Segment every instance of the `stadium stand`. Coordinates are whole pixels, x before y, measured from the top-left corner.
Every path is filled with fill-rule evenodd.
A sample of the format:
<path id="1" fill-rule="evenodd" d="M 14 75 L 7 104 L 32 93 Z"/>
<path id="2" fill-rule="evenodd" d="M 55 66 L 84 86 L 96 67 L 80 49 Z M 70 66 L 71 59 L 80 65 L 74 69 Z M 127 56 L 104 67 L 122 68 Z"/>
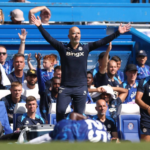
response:
<path id="1" fill-rule="evenodd" d="M 5 21 L 10 21 L 10 11 L 15 10 L 13 9 L 18 8 L 24 12 L 24 15 L 25 21 L 28 21 L 28 14 L 29 10 L 35 7 L 40 6 L 46 5 L 51 11 L 52 12 L 52 16 L 50 21 L 61 22 L 72 22 L 87 21 L 91 22 L 92 21 L 109 21 L 130 22 L 149 22 L 149 20 L 150 8 L 149 10 L 150 5 L 146 3 L 146 4 L 137 3 L 133 4 L 126 2 L 128 3 L 71 3 L 68 1 L 70 3 L 11 3 L 11 6 L 9 2 L 1 2 L 0 4 L 1 8 L 4 12 L 5 17 Z M 62 17 L 60 17 L 60 12 Z M 36 14 L 39 15 L 39 14 L 40 13 Z"/>
<path id="2" fill-rule="evenodd" d="M 59 22 L 68 22 L 91 21 L 103 21 L 144 22 L 149 22 L 150 4 L 148 4 L 148 0 L 145 0 L 146 4 L 140 4 L 144 2 L 141 0 L 138 1 L 140 2 L 132 5 L 130 0 L 113 0 L 113 4 L 111 0 L 95 0 L 94 2 L 90 0 L 85 1 L 83 0 L 76 0 L 76 4 L 73 0 L 62 0 L 61 2 L 57 0 L 53 0 L 53 3 L 49 0 L 43 0 L 41 4 L 41 0 L 28 0 L 32 3 L 9 3 L 8 0 L 2 0 L 0 3 L 0 7 L 3 11 L 5 16 L 5 21 L 10 21 L 10 11 L 16 8 L 21 9 L 24 13 L 25 21 L 29 22 L 28 21 L 28 14 L 29 10 L 35 7 L 40 6 L 44 4 L 51 10 L 52 16 L 50 21 Z M 59 56 L 55 49 L 45 41 L 37 28 L 33 25 L 0 25 L 0 45 L 6 46 L 8 53 L 8 59 L 13 56 L 13 55 L 18 49 L 20 42 L 19 38 L 17 34 L 21 28 L 25 28 L 27 30 L 28 34 L 26 41 L 26 46 L 25 57 L 27 61 L 27 54 L 32 53 L 39 52 L 43 55 L 53 53 L 57 55 L 59 60 Z M 110 53 L 111 57 L 117 54 L 122 60 L 121 72 L 125 69 L 127 63 L 135 63 L 136 61 L 135 53 L 140 49 L 144 49 L 148 55 L 149 58 L 150 54 L 149 47 L 150 42 L 150 38 L 143 34 L 132 28 L 130 32 L 124 35 L 121 35 L 116 39 L 112 42 L 113 47 Z M 139 107 L 135 104 L 123 104 L 119 107 L 118 116 L 118 129 L 120 138 L 124 140 L 139 141 L 140 137 L 139 126 L 140 117 L 139 112 Z M 82 26 L 78 26 L 81 30 L 82 35 L 81 42 L 85 44 L 88 42 L 95 41 L 101 39 L 112 32 L 116 31 L 116 27 L 98 26 L 93 26 L 86 25 Z M 53 37 L 62 42 L 69 42 L 67 35 L 69 30 L 73 26 L 67 25 L 55 25 L 51 26 L 43 26 Z M 88 59 L 88 70 L 92 69 L 97 65 L 97 61 L 99 53 L 106 50 L 108 46 L 104 46 L 90 53 Z M 51 124 L 56 124 L 56 105 L 57 104 L 53 103 L 49 110 L 48 122 Z M 18 115 L 26 112 L 25 104 L 18 103 L 14 111 L 14 129 L 15 131 L 16 119 Z M 96 115 L 95 104 L 87 104 L 85 110 L 85 115 Z M 1 98 L 11 93 L 9 90 L 0 90 L 0 98 Z M 36 65 L 35 59 L 32 54 L 32 61 L 33 65 Z M 71 111 L 70 107 L 67 107 L 66 113 L 72 112 Z M 150 64 L 150 58 L 146 63 Z M 35 14 L 39 16 L 39 13 Z M 27 65 L 25 69 L 28 69 Z M 40 103 L 38 100 L 38 105 Z"/>
<path id="3" fill-rule="evenodd" d="M 136 104 L 124 104 L 120 105 L 120 106 L 118 110 L 118 131 L 119 135 L 122 140 L 128 140 L 134 142 L 139 142 L 140 140 L 140 109 L 138 105 Z"/>

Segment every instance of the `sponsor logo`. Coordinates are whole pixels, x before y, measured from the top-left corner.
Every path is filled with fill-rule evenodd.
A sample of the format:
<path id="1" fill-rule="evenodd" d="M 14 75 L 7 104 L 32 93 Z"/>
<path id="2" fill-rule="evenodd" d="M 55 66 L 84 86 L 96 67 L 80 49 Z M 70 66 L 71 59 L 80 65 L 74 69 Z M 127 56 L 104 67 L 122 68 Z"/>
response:
<path id="1" fill-rule="evenodd" d="M 131 97 L 131 99 L 135 97 L 136 96 L 136 92 L 132 92 Z"/>
<path id="2" fill-rule="evenodd" d="M 62 93 L 62 90 L 59 90 L 59 93 Z"/>
<path id="3" fill-rule="evenodd" d="M 84 52 L 72 53 L 74 52 L 66 52 L 66 56 L 73 56 L 77 57 L 84 56 Z"/>
<path id="4" fill-rule="evenodd" d="M 40 125 L 40 123 L 37 123 L 37 125 Z"/>

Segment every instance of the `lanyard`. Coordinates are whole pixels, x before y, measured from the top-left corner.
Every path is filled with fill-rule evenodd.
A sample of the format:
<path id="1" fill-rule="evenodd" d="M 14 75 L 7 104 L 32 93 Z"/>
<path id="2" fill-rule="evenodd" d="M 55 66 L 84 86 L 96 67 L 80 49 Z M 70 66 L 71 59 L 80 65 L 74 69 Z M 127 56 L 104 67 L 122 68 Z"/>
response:
<path id="1" fill-rule="evenodd" d="M 16 77 L 14 72 L 13 71 L 13 75 L 15 79 L 19 82 L 18 78 Z M 22 78 L 22 83 L 24 83 L 24 72 Z"/>

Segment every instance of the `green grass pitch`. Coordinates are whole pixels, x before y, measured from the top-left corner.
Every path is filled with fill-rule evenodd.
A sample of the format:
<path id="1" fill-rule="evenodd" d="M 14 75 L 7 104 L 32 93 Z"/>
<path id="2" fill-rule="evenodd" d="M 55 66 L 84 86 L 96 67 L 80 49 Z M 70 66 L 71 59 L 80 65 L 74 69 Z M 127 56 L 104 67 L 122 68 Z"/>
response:
<path id="1" fill-rule="evenodd" d="M 143 142 L 137 143 L 126 142 L 122 142 L 118 144 L 114 143 L 99 143 L 81 142 L 76 142 L 72 143 L 66 142 L 54 142 L 43 144 L 32 145 L 22 144 L 17 144 L 9 142 L 2 143 L 1 141 L 0 146 L 0 150 L 144 150 L 148 149 L 150 150 L 150 143 Z"/>

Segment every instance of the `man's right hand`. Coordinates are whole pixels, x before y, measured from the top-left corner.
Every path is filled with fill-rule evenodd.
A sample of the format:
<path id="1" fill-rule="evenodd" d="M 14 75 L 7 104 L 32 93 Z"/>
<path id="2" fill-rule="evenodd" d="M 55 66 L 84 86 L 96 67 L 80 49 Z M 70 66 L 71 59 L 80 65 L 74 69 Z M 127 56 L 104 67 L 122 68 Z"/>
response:
<path id="1" fill-rule="evenodd" d="M 31 16 L 31 20 L 33 24 L 35 24 L 38 28 L 41 24 L 41 21 L 38 15 L 37 17 L 37 19 L 33 13 Z"/>

